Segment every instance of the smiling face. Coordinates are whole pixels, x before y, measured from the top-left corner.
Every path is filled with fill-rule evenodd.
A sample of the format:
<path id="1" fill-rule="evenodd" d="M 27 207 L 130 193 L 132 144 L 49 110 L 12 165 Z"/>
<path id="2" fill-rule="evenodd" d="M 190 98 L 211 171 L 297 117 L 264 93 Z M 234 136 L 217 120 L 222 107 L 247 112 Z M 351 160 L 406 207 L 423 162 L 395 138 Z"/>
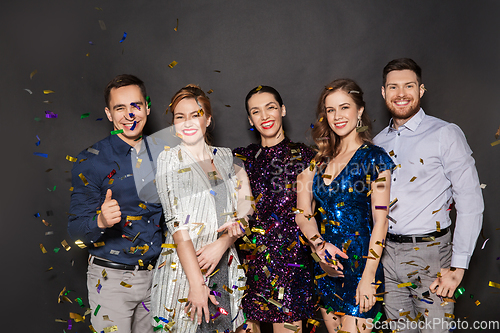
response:
<path id="1" fill-rule="evenodd" d="M 200 142 L 204 142 L 206 129 L 211 123 L 211 117 L 207 118 L 207 113 L 200 111 L 200 107 L 194 98 L 185 98 L 178 103 L 173 111 L 174 117 L 174 124 L 177 135 L 182 139 L 185 144 L 192 145 Z"/>
<path id="2" fill-rule="evenodd" d="M 418 84 L 417 75 L 411 70 L 396 70 L 388 73 L 385 85 L 382 88 L 382 95 L 385 99 L 386 105 L 392 116 L 396 120 L 402 121 L 403 123 L 415 115 L 420 110 L 420 99 L 424 93 L 424 84 Z"/>
<path id="3" fill-rule="evenodd" d="M 269 140 L 278 137 L 282 130 L 282 117 L 286 115 L 286 109 L 284 105 L 280 107 L 279 103 L 271 93 L 263 92 L 254 95 L 248 100 L 249 120 L 250 124 L 255 127 L 260 134 L 263 140 Z"/>
<path id="4" fill-rule="evenodd" d="M 358 109 L 356 104 L 349 94 L 342 90 L 337 90 L 325 97 L 325 107 L 328 123 L 330 127 L 341 139 L 350 136 L 357 136 L 356 127 L 358 118 L 362 115 L 364 108 L 362 107 Z"/>
<path id="5" fill-rule="evenodd" d="M 140 89 L 137 85 L 130 85 L 111 89 L 110 94 L 109 108 L 104 108 L 108 119 L 113 123 L 114 130 L 123 130 L 123 133 L 117 134 L 122 140 L 133 146 L 141 136 L 148 116 L 150 111 Z"/>

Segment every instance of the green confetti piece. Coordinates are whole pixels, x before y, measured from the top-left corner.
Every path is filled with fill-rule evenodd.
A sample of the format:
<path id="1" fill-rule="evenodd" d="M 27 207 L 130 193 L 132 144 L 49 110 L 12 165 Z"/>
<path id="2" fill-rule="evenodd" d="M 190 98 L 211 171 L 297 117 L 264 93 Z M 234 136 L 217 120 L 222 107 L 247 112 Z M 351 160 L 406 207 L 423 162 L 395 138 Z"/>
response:
<path id="1" fill-rule="evenodd" d="M 153 319 L 158 323 L 160 320 L 156 315 Z"/>
<path id="2" fill-rule="evenodd" d="M 97 314 L 101 307 L 102 306 L 98 305 L 97 306 L 94 312 L 94 316 L 97 316 Z"/>
<path id="3" fill-rule="evenodd" d="M 35 117 L 34 120 L 38 122 L 42 119 L 38 117 Z"/>
<path id="4" fill-rule="evenodd" d="M 159 325 L 155 327 L 154 326 L 154 330 L 155 332 L 159 330 L 163 329 L 163 327 L 161 323 L 160 325 Z"/>
<path id="5" fill-rule="evenodd" d="M 465 290 L 465 288 L 464 287 L 461 287 L 457 288 L 454 294 L 455 299 L 456 299 L 460 296 L 464 294 Z"/>
<path id="6" fill-rule="evenodd" d="M 124 132 L 124 130 L 122 129 L 118 130 L 115 130 L 110 132 L 112 136 L 113 135 L 119 134 Z"/>
<path id="7" fill-rule="evenodd" d="M 84 307 L 84 304 L 81 298 L 76 298 L 76 300 L 78 303 L 80 307 Z"/>
<path id="8" fill-rule="evenodd" d="M 254 275 L 254 281 L 258 281 L 259 279 L 258 275 Z"/>
<path id="9" fill-rule="evenodd" d="M 252 240 L 252 243 L 255 244 L 256 244 L 256 238 L 255 236 Z"/>
<path id="10" fill-rule="evenodd" d="M 410 287 L 414 289 L 418 288 L 417 287 L 413 282 Z"/>
<path id="11" fill-rule="evenodd" d="M 60 249 L 61 248 L 56 248 L 58 247 L 54 248 L 53 252 L 54 251 L 56 253 L 58 253 Z"/>
<path id="12" fill-rule="evenodd" d="M 379 321 L 382 316 L 382 312 L 378 312 L 376 316 L 374 318 L 372 323 L 374 324 Z"/>
<path id="13" fill-rule="evenodd" d="M 470 294 L 470 298 L 473 299 L 474 297 L 474 295 L 472 294 Z"/>
<path id="14" fill-rule="evenodd" d="M 55 185 L 52 191 L 55 191 L 56 189 L 56 185 Z"/>
<path id="15" fill-rule="evenodd" d="M 360 259 L 359 258 L 359 256 L 355 254 L 354 253 L 353 258 L 356 260 Z"/>
<path id="16" fill-rule="evenodd" d="M 81 115 L 81 119 L 82 119 L 86 118 L 90 116 L 90 113 L 85 113 Z"/>

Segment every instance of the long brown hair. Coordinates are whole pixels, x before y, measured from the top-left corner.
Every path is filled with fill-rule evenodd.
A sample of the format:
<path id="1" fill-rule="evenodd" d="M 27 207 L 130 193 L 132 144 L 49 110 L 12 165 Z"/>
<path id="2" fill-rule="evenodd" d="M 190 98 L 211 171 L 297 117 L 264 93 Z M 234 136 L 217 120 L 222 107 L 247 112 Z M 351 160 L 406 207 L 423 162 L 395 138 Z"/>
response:
<path id="1" fill-rule="evenodd" d="M 365 103 L 363 99 L 363 92 L 359 86 L 351 79 L 337 79 L 332 82 L 323 89 L 318 102 L 316 114 L 317 115 L 317 119 L 312 131 L 312 136 L 318 148 L 317 156 L 314 159 L 317 163 L 326 161 L 331 158 L 335 157 L 339 152 L 340 138 L 330 127 L 328 123 L 325 105 L 325 100 L 327 96 L 337 91 L 341 90 L 349 94 L 359 110 L 361 107 L 365 107 Z M 364 142 L 371 143 L 371 122 L 365 109 L 361 117 L 362 125 L 368 127 L 368 129 L 358 133 L 359 138 Z"/>

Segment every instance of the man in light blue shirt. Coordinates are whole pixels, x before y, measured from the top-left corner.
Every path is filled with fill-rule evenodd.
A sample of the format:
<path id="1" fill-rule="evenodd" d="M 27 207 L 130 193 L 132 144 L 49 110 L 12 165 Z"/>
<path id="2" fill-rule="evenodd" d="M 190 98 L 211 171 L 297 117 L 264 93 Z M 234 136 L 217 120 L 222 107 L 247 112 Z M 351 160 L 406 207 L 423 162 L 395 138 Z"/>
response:
<path id="1" fill-rule="evenodd" d="M 392 118 L 388 126 L 375 137 L 374 143 L 385 148 L 397 166 L 392 175 L 391 192 L 392 205 L 388 213 L 389 225 L 386 246 L 382 260 L 384 267 L 386 291 L 385 306 L 387 317 L 400 323 L 393 322 L 394 327 L 406 332 L 447 332 L 450 327 L 449 319 L 453 317 L 453 296 L 469 264 L 482 225 L 483 199 L 472 153 L 460 128 L 456 125 L 428 115 L 420 107 L 420 98 L 424 95 L 425 89 L 421 81 L 421 69 L 412 59 L 404 58 L 391 61 L 384 67 L 382 93 Z M 449 212 L 454 202 L 457 215 L 452 241 L 451 222 Z M 413 321 L 418 316 L 420 320 Z"/>

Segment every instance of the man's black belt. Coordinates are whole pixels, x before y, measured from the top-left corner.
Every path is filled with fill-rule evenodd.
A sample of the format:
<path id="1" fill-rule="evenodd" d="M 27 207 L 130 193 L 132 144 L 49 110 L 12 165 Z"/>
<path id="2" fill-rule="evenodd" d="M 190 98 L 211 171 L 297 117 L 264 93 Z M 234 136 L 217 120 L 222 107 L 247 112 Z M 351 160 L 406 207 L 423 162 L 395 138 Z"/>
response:
<path id="1" fill-rule="evenodd" d="M 450 228 L 451 227 L 446 227 L 448 228 L 443 229 L 440 231 L 433 232 L 428 234 L 415 236 L 409 235 L 397 235 L 389 233 L 387 233 L 387 240 L 400 243 L 412 243 L 414 237 L 416 242 L 427 242 L 434 241 L 436 237 L 437 238 L 443 236 L 447 234 Z"/>
<path id="2" fill-rule="evenodd" d="M 143 266 L 137 265 L 138 266 L 134 265 L 123 264 L 105 260 L 99 259 L 101 258 L 94 257 L 93 259 L 93 263 L 97 265 L 105 267 L 110 268 L 125 270 L 136 270 L 136 267 L 138 267 L 138 270 L 147 270 L 150 263 L 154 268 L 156 261 L 157 260 L 153 260 L 148 263 L 144 263 L 144 265 Z"/>

